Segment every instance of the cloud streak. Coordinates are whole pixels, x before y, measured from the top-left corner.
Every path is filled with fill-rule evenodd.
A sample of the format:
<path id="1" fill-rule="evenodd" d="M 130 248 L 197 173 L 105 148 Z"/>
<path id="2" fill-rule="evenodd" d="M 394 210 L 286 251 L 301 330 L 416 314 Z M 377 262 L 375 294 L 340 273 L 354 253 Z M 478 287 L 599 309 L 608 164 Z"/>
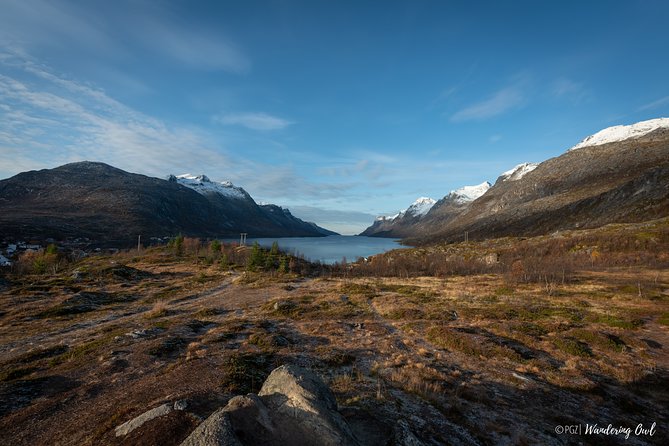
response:
<path id="1" fill-rule="evenodd" d="M 590 91 L 583 83 L 574 81 L 566 78 L 559 78 L 552 83 L 550 92 L 555 98 L 562 99 L 567 99 L 577 104 L 590 100 L 592 95 Z"/>
<path id="2" fill-rule="evenodd" d="M 664 97 L 656 100 L 652 102 L 646 104 L 638 108 L 638 111 L 643 111 L 655 109 L 666 105 L 669 105 L 669 95 Z"/>
<path id="3" fill-rule="evenodd" d="M 461 122 L 475 120 L 483 120 L 500 115 L 510 110 L 517 108 L 523 104 L 525 100 L 524 96 L 518 86 L 511 86 L 500 90 L 495 93 L 489 98 L 466 107 L 460 110 L 451 116 L 451 121 L 456 122 Z"/>
<path id="4" fill-rule="evenodd" d="M 156 21 L 149 21 L 141 27 L 142 31 L 141 36 L 145 44 L 160 52 L 165 56 L 193 68 L 212 71 L 221 70 L 240 74 L 249 72 L 251 68 L 251 62 L 236 46 L 227 41 L 223 37 L 212 31 L 182 28 L 174 26 L 168 26 Z"/>
<path id="5" fill-rule="evenodd" d="M 281 203 L 288 199 L 295 201 L 324 200 L 340 197 L 356 186 L 354 182 L 331 182 L 309 181 L 288 165 L 271 165 L 231 154 L 219 139 L 199 128 L 171 125 L 135 110 L 117 101 L 95 87 L 63 77 L 23 53 L 0 52 L 0 68 L 6 68 L 1 72 L 14 72 L 20 76 L 0 75 L 0 179 L 25 170 L 53 167 L 70 162 L 85 160 L 101 161 L 129 171 L 164 177 L 168 174 L 189 172 L 204 173 L 216 180 L 230 180 L 248 190 L 254 197 L 275 200 Z M 287 121 L 261 114 L 261 119 L 252 120 L 252 124 L 263 129 L 289 125 Z"/>
<path id="6" fill-rule="evenodd" d="M 261 112 L 242 112 L 240 113 L 230 113 L 216 116 L 213 118 L 215 122 L 226 125 L 239 125 L 254 130 L 266 131 L 271 130 L 279 130 L 287 127 L 295 123 L 291 121 Z"/>
<path id="7" fill-rule="evenodd" d="M 68 53 L 82 57 L 99 59 L 131 60 L 142 48 L 169 61 L 176 62 L 179 68 L 186 68 L 204 71 L 224 71 L 237 74 L 249 73 L 252 62 L 240 48 L 217 29 L 209 27 L 195 26 L 186 22 L 166 5 L 122 0 L 109 7 L 91 2 L 51 2 L 43 0 L 4 0 L 3 12 L 0 16 L 0 41 L 16 43 L 31 50 L 49 48 L 61 51 L 65 48 Z M 123 36 L 119 38 L 118 29 L 123 29 Z"/>

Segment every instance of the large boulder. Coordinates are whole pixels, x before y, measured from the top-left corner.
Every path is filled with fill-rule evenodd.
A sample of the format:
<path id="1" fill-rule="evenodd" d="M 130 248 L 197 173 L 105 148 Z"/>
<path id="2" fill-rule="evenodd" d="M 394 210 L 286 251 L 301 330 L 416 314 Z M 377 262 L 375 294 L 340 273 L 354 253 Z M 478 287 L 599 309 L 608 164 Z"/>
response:
<path id="1" fill-rule="evenodd" d="M 245 396 L 237 396 L 231 399 L 223 410 L 228 413 L 236 434 L 241 441 L 245 444 L 271 445 L 276 444 L 277 431 L 268 409 L 260 398 L 252 393 Z"/>
<path id="2" fill-rule="evenodd" d="M 320 378 L 311 372 L 296 366 L 281 366 L 273 371 L 267 379 L 258 395 L 251 394 L 233 397 L 225 407 L 208 417 L 180 446 L 228 446 L 255 445 L 278 446 L 357 446 L 358 444 L 345 420 L 337 410 L 337 405 L 333 394 Z"/>
<path id="3" fill-rule="evenodd" d="M 180 446 L 243 446 L 235 434 L 231 424 L 229 414 L 222 408 L 215 412 L 203 422 L 182 442 Z"/>
<path id="4" fill-rule="evenodd" d="M 293 365 L 284 365 L 274 370 L 267 379 L 258 394 L 270 410 L 275 424 L 278 428 L 277 433 L 278 440 L 284 444 L 291 444 L 329 446 L 357 445 L 350 428 L 337 410 L 336 400 L 330 390 L 319 377 L 309 371 Z"/>

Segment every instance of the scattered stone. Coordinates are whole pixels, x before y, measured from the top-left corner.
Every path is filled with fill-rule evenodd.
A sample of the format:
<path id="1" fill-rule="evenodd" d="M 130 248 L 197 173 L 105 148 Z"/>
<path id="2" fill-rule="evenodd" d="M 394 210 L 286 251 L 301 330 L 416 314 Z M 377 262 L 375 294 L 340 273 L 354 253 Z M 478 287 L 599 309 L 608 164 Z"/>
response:
<path id="1" fill-rule="evenodd" d="M 533 380 L 528 377 L 521 375 L 515 372 L 512 372 L 512 376 L 515 378 L 525 382 L 530 382 Z"/>
<path id="2" fill-rule="evenodd" d="M 173 404 L 167 403 L 148 411 L 129 421 L 119 426 L 115 429 L 115 433 L 116 437 L 124 436 L 140 427 L 145 423 L 156 418 L 169 414 L 173 409 Z"/>
<path id="3" fill-rule="evenodd" d="M 140 329 L 142 330 L 133 330 L 132 332 L 126 333 L 126 336 L 132 337 L 134 339 L 144 338 L 150 335 L 151 334 L 150 330 L 144 329 Z"/>
<path id="4" fill-rule="evenodd" d="M 343 294 L 339 296 L 342 303 L 348 303 L 349 301 L 349 297 L 350 296 Z"/>
<path id="5" fill-rule="evenodd" d="M 174 410 L 182 411 L 187 409 L 188 405 L 188 404 L 187 400 L 177 400 L 179 401 L 175 401 L 174 406 L 173 405 Z"/>
<path id="6" fill-rule="evenodd" d="M 274 311 L 281 312 L 286 312 L 291 310 L 295 308 L 296 304 L 292 302 L 288 301 L 278 301 L 274 303 L 273 307 Z"/>

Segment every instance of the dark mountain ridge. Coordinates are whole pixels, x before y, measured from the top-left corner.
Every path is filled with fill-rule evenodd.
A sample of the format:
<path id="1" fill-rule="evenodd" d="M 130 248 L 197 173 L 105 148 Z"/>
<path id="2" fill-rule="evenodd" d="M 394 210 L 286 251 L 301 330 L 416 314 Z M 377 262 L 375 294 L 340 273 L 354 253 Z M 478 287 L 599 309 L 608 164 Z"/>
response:
<path id="1" fill-rule="evenodd" d="M 280 215 L 256 204 L 250 196 L 236 200 L 218 194 L 203 194 L 175 182 L 127 172 L 102 163 L 92 162 L 77 162 L 55 168 L 21 173 L 13 177 L 0 181 L 0 239 L 48 239 L 62 240 L 85 238 L 98 242 L 126 244 L 136 241 L 138 234 L 146 238 L 179 234 L 202 237 L 235 237 L 246 231 L 251 237 L 314 236 L 330 235 L 331 232 L 285 213 Z"/>

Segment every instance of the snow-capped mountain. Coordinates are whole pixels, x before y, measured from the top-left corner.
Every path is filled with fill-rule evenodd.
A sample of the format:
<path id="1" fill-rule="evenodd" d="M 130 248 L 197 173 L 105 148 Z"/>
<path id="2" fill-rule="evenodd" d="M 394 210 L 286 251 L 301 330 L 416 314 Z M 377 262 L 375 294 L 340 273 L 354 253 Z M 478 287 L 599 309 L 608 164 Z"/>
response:
<path id="1" fill-rule="evenodd" d="M 497 181 L 516 181 L 522 179 L 525 175 L 534 170 L 538 167 L 539 163 L 526 163 L 528 162 L 517 165 L 513 168 L 509 170 L 504 172 L 499 176 Z"/>
<path id="2" fill-rule="evenodd" d="M 427 214 L 437 201 L 433 199 L 428 197 L 420 197 L 415 201 L 406 209 L 405 214 L 409 214 L 415 216 L 422 216 Z"/>
<path id="3" fill-rule="evenodd" d="M 437 201 L 428 197 L 419 197 L 407 208 L 402 210 L 398 213 L 390 216 L 380 216 L 376 218 L 372 225 L 359 235 L 374 236 L 386 236 L 390 237 L 403 236 L 398 234 L 402 232 L 401 228 L 412 226 L 431 210 Z"/>
<path id="4" fill-rule="evenodd" d="M 536 164 L 521 164 L 502 174 L 493 186 L 477 199 L 461 210 L 438 203 L 413 230 L 415 235 L 406 243 L 417 244 L 439 241 L 454 242 L 461 241 L 466 231 L 470 240 L 509 236 L 526 236 L 546 234 L 556 231 L 595 227 L 618 222 L 640 222 L 669 216 L 669 118 L 659 118 L 627 126 L 616 126 L 598 132 L 561 155 Z"/>
<path id="5" fill-rule="evenodd" d="M 361 233 L 360 235 L 386 237 L 406 237 L 414 234 L 424 226 L 430 226 L 430 222 L 441 221 L 445 215 L 451 216 L 460 213 L 471 203 L 486 193 L 492 185 L 487 181 L 477 185 L 465 186 L 452 191 L 439 201 L 425 197 L 420 197 L 406 209 L 392 216 L 377 217 L 371 226 Z"/>
<path id="6" fill-rule="evenodd" d="M 175 181 L 182 185 L 190 188 L 202 194 L 213 193 L 217 193 L 230 198 L 239 199 L 246 199 L 250 197 L 243 188 L 234 186 L 231 182 L 227 181 L 221 182 L 213 182 L 205 175 L 194 175 L 187 173 L 189 174 L 176 175 L 178 176 L 170 175 L 167 180 Z"/>
<path id="7" fill-rule="evenodd" d="M 607 128 L 587 137 L 579 143 L 568 150 L 571 151 L 585 147 L 597 146 L 609 143 L 622 141 L 634 138 L 638 138 L 656 130 L 663 129 L 669 129 L 669 118 L 658 118 L 644 121 L 629 125 L 620 125 Z"/>
<path id="8" fill-rule="evenodd" d="M 167 180 L 130 173 L 99 162 L 77 162 L 55 168 L 21 173 L 11 178 L 0 180 L 0 227 L 4 236 L 17 239 L 60 240 L 89 238 L 92 242 L 118 247 L 136 243 L 138 235 L 142 235 L 142 241 L 155 237 L 173 236 L 177 234 L 198 237 L 233 237 L 244 231 L 250 237 L 329 236 L 329 231 L 303 221 L 278 207 L 259 206 L 243 189 L 228 183 L 214 183 L 204 176 L 183 175 L 178 178 L 172 175 Z"/>
<path id="9" fill-rule="evenodd" d="M 522 163 L 501 174 L 493 186 L 486 182 L 476 186 L 467 186 L 453 191 L 431 206 L 429 211 L 417 218 L 407 219 L 404 214 L 378 219 L 362 235 L 405 238 L 408 244 L 420 244 L 438 241 L 454 242 L 461 241 L 465 231 L 470 240 L 504 236 L 519 236 L 544 234 L 559 230 L 592 227 L 618 222 L 638 222 L 669 216 L 669 137 L 669 118 L 658 118 L 630 125 L 610 127 L 588 137 L 561 155 L 539 163 Z"/>
<path id="10" fill-rule="evenodd" d="M 224 208 L 233 219 L 250 221 L 254 221 L 254 226 L 260 225 L 264 228 L 278 228 L 286 234 L 297 236 L 302 234 L 315 235 L 335 235 L 336 233 L 320 227 L 311 222 L 306 222 L 292 215 L 289 209 L 269 203 L 263 202 L 257 203 L 243 188 L 235 186 L 229 181 L 218 182 L 212 181 L 205 175 L 182 174 L 177 176 L 170 175 L 167 180 L 175 182 L 196 191 L 218 206 Z"/>
<path id="11" fill-rule="evenodd" d="M 437 201 L 433 199 L 428 197 L 420 197 L 412 203 L 407 209 L 404 209 L 397 213 L 393 215 L 389 216 L 380 216 L 376 217 L 375 221 L 384 222 L 390 222 L 399 219 L 403 218 L 404 216 L 419 217 L 425 215 L 432 207 Z"/>
<path id="12" fill-rule="evenodd" d="M 480 184 L 471 186 L 465 186 L 455 190 L 451 191 L 447 197 L 461 204 L 471 202 L 475 200 L 484 194 L 492 185 L 486 181 Z"/>

